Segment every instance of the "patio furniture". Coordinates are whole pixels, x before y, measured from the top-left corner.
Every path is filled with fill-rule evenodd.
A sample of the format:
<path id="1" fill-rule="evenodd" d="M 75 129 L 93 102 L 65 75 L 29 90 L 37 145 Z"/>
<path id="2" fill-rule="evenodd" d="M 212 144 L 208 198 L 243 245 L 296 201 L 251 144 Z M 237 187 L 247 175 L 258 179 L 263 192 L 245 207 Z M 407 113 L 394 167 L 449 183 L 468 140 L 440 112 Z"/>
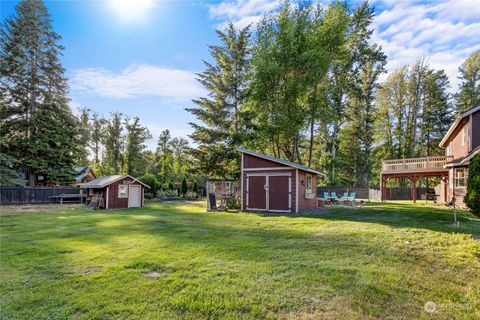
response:
<path id="1" fill-rule="evenodd" d="M 329 198 L 329 193 L 328 192 L 324 192 L 324 199 L 327 201 Z"/>
<path id="2" fill-rule="evenodd" d="M 330 199 L 331 203 L 338 205 L 339 204 L 337 194 L 336 196 L 336 192 L 331 192 L 331 196 Z"/>
<path id="3" fill-rule="evenodd" d="M 350 192 L 350 197 L 348 197 L 349 200 L 353 202 L 355 201 L 356 194 L 357 193 L 353 192 L 351 194 Z"/>
<path id="4" fill-rule="evenodd" d="M 346 193 L 343 193 L 342 197 L 339 199 L 344 200 L 349 200 L 348 193 L 349 192 L 344 192 Z"/>

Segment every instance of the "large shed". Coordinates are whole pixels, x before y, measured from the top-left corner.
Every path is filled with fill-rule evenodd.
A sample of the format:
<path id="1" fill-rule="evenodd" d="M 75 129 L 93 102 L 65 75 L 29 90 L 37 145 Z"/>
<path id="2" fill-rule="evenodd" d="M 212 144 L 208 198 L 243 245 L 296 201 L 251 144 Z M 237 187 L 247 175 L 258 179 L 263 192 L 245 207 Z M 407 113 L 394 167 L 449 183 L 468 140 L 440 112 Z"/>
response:
<path id="1" fill-rule="evenodd" d="M 94 201 L 98 202 L 98 209 L 128 208 L 142 207 L 144 203 L 144 192 L 145 188 L 150 188 L 149 186 L 129 175 L 113 175 L 111 176 L 103 176 L 91 181 L 87 183 L 79 184 L 80 188 L 87 189 L 87 195 Z"/>
<path id="2" fill-rule="evenodd" d="M 296 213 L 313 209 L 317 207 L 317 177 L 325 178 L 325 174 L 321 172 L 308 167 L 274 157 L 258 153 L 238 147 L 237 150 L 242 153 L 241 175 L 241 208 L 245 211 L 293 212 Z"/>

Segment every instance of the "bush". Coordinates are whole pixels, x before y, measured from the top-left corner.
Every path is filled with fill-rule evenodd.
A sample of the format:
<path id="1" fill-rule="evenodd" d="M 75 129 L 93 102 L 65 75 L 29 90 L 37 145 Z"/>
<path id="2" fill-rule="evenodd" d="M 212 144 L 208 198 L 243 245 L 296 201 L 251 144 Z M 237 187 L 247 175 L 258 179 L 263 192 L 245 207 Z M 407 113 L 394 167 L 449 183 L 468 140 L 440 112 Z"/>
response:
<path id="1" fill-rule="evenodd" d="M 192 188 L 192 191 L 194 194 L 198 194 L 198 186 L 197 181 L 194 181 Z"/>
<path id="2" fill-rule="evenodd" d="M 184 177 L 181 184 L 181 190 L 180 194 L 184 197 L 185 197 L 188 190 L 186 178 Z"/>
<path id="3" fill-rule="evenodd" d="M 149 200 L 154 198 L 154 195 L 152 193 L 148 192 L 147 191 L 144 195 L 145 199 L 148 199 Z"/>
<path id="4" fill-rule="evenodd" d="M 464 201 L 467 206 L 471 209 L 471 211 L 477 215 L 480 215 L 480 153 L 475 155 L 471 161 L 468 168 L 467 192 Z"/>
<path id="5" fill-rule="evenodd" d="M 173 182 L 170 181 L 168 184 L 168 189 L 166 190 L 175 190 L 176 189 L 173 183 Z"/>
<path id="6" fill-rule="evenodd" d="M 239 199 L 235 196 L 229 196 L 225 198 L 226 209 L 231 210 L 239 210 L 240 208 L 240 203 Z"/>
<path id="7" fill-rule="evenodd" d="M 152 194 L 153 198 L 156 194 L 160 187 L 160 183 L 155 176 L 156 175 L 150 174 L 146 174 L 138 178 L 138 180 L 148 185 L 151 188 L 147 191 Z"/>
<path id="8" fill-rule="evenodd" d="M 164 190 L 166 191 L 161 191 L 159 192 L 159 196 L 162 198 L 166 198 L 177 197 L 178 195 L 177 191 L 175 190 Z"/>

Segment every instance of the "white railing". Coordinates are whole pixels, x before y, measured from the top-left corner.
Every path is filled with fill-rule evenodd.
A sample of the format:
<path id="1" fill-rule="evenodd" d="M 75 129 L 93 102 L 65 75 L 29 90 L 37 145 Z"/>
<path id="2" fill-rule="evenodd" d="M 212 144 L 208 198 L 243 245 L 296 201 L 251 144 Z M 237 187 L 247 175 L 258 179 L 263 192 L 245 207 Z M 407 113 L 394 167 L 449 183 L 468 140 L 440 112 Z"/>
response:
<path id="1" fill-rule="evenodd" d="M 403 159 L 387 160 L 382 162 L 382 173 L 393 172 L 409 172 L 426 171 L 430 171 L 443 170 L 445 164 L 449 161 L 453 160 L 453 156 L 438 156 L 434 157 L 413 158 Z"/>

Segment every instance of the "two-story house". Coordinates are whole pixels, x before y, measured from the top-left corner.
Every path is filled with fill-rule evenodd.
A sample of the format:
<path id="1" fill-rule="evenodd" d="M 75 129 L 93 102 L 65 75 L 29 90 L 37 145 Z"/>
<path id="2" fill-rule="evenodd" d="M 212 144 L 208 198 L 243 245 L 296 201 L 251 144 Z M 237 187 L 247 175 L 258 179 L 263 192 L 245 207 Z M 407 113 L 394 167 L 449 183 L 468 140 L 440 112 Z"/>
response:
<path id="1" fill-rule="evenodd" d="M 415 203 L 417 194 L 417 180 L 424 178 L 431 177 L 439 177 L 441 180 L 441 199 L 446 202 L 455 198 L 457 204 L 462 207 L 466 207 L 463 201 L 466 193 L 468 174 L 468 165 L 475 154 L 480 153 L 480 106 L 476 106 L 458 116 L 440 143 L 441 147 L 445 148 L 445 156 L 387 160 L 382 162 L 382 168 L 380 177 L 382 193 L 382 201 L 387 200 L 386 186 L 388 179 L 401 178 L 406 178 L 410 180 L 412 184 L 412 198 Z"/>
<path id="2" fill-rule="evenodd" d="M 461 114 L 452 125 L 440 143 L 440 146 L 444 148 L 449 159 L 444 166 L 448 171 L 448 181 L 442 182 L 442 184 L 448 183 L 449 186 L 441 188 L 447 190 L 449 199 L 455 197 L 456 201 L 459 205 L 463 205 L 463 199 L 466 193 L 466 185 L 468 177 L 468 165 L 475 154 L 480 152 L 480 105 Z"/>

